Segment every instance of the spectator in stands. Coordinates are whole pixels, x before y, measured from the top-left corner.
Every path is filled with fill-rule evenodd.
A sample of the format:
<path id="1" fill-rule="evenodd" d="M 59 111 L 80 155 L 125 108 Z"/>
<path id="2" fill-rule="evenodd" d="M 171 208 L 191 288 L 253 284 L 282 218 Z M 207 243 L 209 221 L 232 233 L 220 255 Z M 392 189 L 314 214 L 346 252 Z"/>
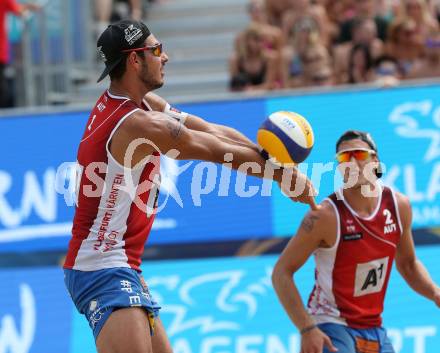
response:
<path id="1" fill-rule="evenodd" d="M 280 28 L 282 27 L 282 22 L 284 14 L 291 8 L 293 0 L 265 0 L 265 6 L 268 19 L 268 22 L 272 25 L 276 26 Z"/>
<path id="2" fill-rule="evenodd" d="M 403 74 L 396 59 L 393 57 L 386 55 L 384 55 L 375 60 L 374 65 L 373 76 L 373 80 L 378 86 L 383 87 L 392 87 L 398 85 L 403 76 Z"/>
<path id="3" fill-rule="evenodd" d="M 97 21 L 96 36 L 98 37 L 107 27 L 111 22 L 122 19 L 124 17 L 129 17 L 135 20 L 140 20 L 142 17 L 142 0 L 126 0 L 122 1 L 108 0 L 95 0 L 95 10 Z M 130 12 L 129 16 L 122 15 L 116 14 L 115 9 L 115 5 L 119 3 L 128 3 L 130 8 Z"/>
<path id="4" fill-rule="evenodd" d="M 334 68 L 336 83 L 349 83 L 349 78 L 348 74 L 349 68 L 349 61 L 350 53 L 356 45 L 362 45 L 367 46 L 372 60 L 376 59 L 384 53 L 384 44 L 377 36 L 376 22 L 369 18 L 358 18 L 352 21 L 352 41 L 347 42 L 336 45 L 333 50 L 334 62 Z"/>
<path id="5" fill-rule="evenodd" d="M 372 78 L 373 59 L 368 45 L 364 44 L 357 44 L 353 46 L 349 54 L 348 83 L 353 84 L 371 82 Z"/>
<path id="6" fill-rule="evenodd" d="M 425 54 L 423 58 L 415 65 L 408 75 L 408 78 L 423 78 L 440 77 L 440 32 L 436 30 L 436 32 L 429 36 L 425 43 Z"/>
<path id="7" fill-rule="evenodd" d="M 388 24 L 389 24 L 389 20 L 378 13 L 379 8 L 375 0 L 354 0 L 354 16 L 350 19 L 341 24 L 339 41 L 342 42 L 350 41 L 353 38 L 351 37 L 352 31 L 352 27 L 356 18 L 366 18 L 371 19 L 375 21 L 377 30 L 378 36 L 382 41 L 386 40 Z"/>
<path id="8" fill-rule="evenodd" d="M 355 16 L 354 13 L 354 8 L 352 0 L 325 0 L 320 2 L 326 9 L 327 15 L 331 22 L 338 27 L 338 38 L 339 36 L 339 27 L 345 22 L 351 19 Z"/>
<path id="9" fill-rule="evenodd" d="M 338 32 L 338 28 L 330 20 L 327 15 L 325 7 L 318 3 L 311 3 L 311 0 L 294 0 L 291 7 L 284 15 L 282 21 L 282 30 L 287 42 L 292 36 L 296 26 L 301 26 L 301 22 L 304 21 L 314 22 L 314 26 L 320 34 L 321 40 L 328 48 Z"/>
<path id="10" fill-rule="evenodd" d="M 276 51 L 280 54 L 283 46 L 283 39 L 281 29 L 277 27 L 270 24 L 269 23 L 264 0 L 251 0 L 247 7 L 248 13 L 252 24 L 258 25 L 261 35 L 263 38 L 264 43 L 267 48 L 272 49 Z M 240 39 L 240 35 L 237 38 L 238 41 Z"/>
<path id="11" fill-rule="evenodd" d="M 433 14 L 436 19 L 438 24 L 440 25 L 440 2 L 436 0 L 431 0 L 430 2 L 429 0 L 431 10 Z"/>
<path id="12" fill-rule="evenodd" d="M 434 32 L 438 30 L 439 26 L 431 7 L 427 4 L 425 0 L 402 0 L 399 7 L 397 17 L 398 20 L 403 20 L 407 18 L 412 19 L 415 24 L 415 33 L 414 35 L 419 42 L 422 46 L 426 41 L 429 34 Z"/>
<path id="13" fill-rule="evenodd" d="M 330 55 L 325 45 L 319 41 L 314 41 L 307 46 L 300 56 L 302 67 L 301 82 L 301 86 L 328 86 L 333 85 L 334 82 Z"/>
<path id="14" fill-rule="evenodd" d="M 393 17 L 395 13 L 395 9 L 397 5 L 395 1 L 391 0 L 375 0 L 377 1 L 376 6 L 376 16 L 386 19 L 389 23 Z"/>
<path id="15" fill-rule="evenodd" d="M 10 90 L 7 86 L 7 81 L 5 75 L 5 71 L 6 67 L 9 62 L 9 43 L 6 25 L 6 15 L 11 12 L 17 16 L 24 16 L 29 11 L 36 11 L 40 8 L 38 5 L 31 3 L 20 4 L 15 0 L 1 0 L 0 3 L 0 108 L 8 107 L 11 106 L 11 97 Z"/>
<path id="16" fill-rule="evenodd" d="M 275 53 L 271 50 L 267 50 L 264 45 L 264 40 L 258 25 L 252 24 L 244 31 L 243 38 L 239 42 L 235 52 L 230 60 L 230 76 L 231 74 L 230 88 L 235 91 L 246 90 L 256 90 L 273 89 L 276 85 L 276 79 L 279 63 L 279 59 Z"/>
<path id="17" fill-rule="evenodd" d="M 110 22 L 111 15 L 113 10 L 113 0 L 95 0 L 94 2 L 95 8 L 95 12 L 97 21 L 96 28 L 96 37 L 97 37 L 106 29 Z"/>
<path id="18" fill-rule="evenodd" d="M 418 64 L 418 62 L 422 57 L 424 52 L 424 48 L 420 41 L 417 30 L 417 26 L 414 20 L 409 18 L 397 19 L 393 21 L 389 29 L 388 39 L 386 43 L 386 53 L 396 59 L 405 77 L 413 70 L 413 66 Z"/>
<path id="19" fill-rule="evenodd" d="M 283 45 L 283 38 L 281 29 L 268 23 L 264 0 L 251 0 L 248 4 L 247 8 L 250 19 L 250 27 L 257 27 L 262 43 L 262 50 L 269 53 L 269 57 L 274 57 L 273 60 L 281 60 Z M 241 48 L 245 47 L 247 28 L 236 36 L 235 43 L 235 51 L 239 52 L 243 50 Z M 277 70 L 274 74 L 276 78 L 274 79 L 280 89 L 283 87 L 281 71 L 281 66 L 277 64 Z"/>
<path id="20" fill-rule="evenodd" d="M 300 17 L 293 27 L 285 47 L 283 50 L 284 72 L 283 77 L 283 82 L 286 82 L 288 87 L 298 87 L 303 85 L 303 64 L 301 56 L 307 49 L 310 46 L 316 42 L 321 41 L 320 36 L 319 27 L 316 21 L 311 17 Z"/>

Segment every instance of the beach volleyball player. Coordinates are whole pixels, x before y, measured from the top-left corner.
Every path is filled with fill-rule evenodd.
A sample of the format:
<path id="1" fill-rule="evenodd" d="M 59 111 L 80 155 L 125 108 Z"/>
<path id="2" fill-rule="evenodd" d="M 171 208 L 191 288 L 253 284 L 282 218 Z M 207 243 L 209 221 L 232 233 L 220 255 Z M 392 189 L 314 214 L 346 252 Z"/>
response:
<path id="1" fill-rule="evenodd" d="M 320 208 L 307 214 L 295 236 L 289 242 L 276 264 L 272 275 L 273 283 L 279 298 L 289 316 L 301 333 L 301 353 L 335 352 L 342 353 L 394 353 L 393 348 L 382 325 L 381 317 L 388 282 L 394 259 L 399 272 L 412 289 L 440 306 L 440 288 L 434 283 L 423 265 L 416 257 L 411 229 L 412 217 L 411 205 L 407 197 L 378 183 L 381 173 L 376 144 L 368 133 L 357 131 L 346 131 L 336 143 L 336 157 L 341 169 L 344 165 L 351 168 L 343 169 L 344 187 L 323 201 Z M 315 285 L 305 309 L 294 281 L 294 274 L 313 253 L 316 260 Z"/>
<path id="2" fill-rule="evenodd" d="M 150 91 L 163 86 L 164 66 L 168 59 L 161 44 L 143 23 L 134 21 L 121 21 L 109 26 L 98 39 L 97 46 L 106 67 L 99 81 L 109 74 L 111 82 L 110 86 L 98 100 L 91 113 L 79 146 L 77 159 L 81 172 L 77 182 L 77 201 L 71 239 L 64 267 L 66 286 L 78 310 L 85 315 L 93 332 L 99 353 L 170 352 L 171 348 L 162 324 L 158 316 L 159 306 L 150 295 L 146 284 L 140 275 L 141 256 L 154 219 L 154 212 L 149 212 L 150 208 L 154 209 L 157 195 L 160 155 L 172 151 L 177 159 L 196 159 L 222 163 L 226 154 L 233 156 L 232 167 L 236 169 L 245 162 L 254 162 L 259 168 L 247 169 L 247 174 L 259 177 L 268 177 L 264 173 L 266 160 L 262 158 L 257 146 L 239 132 L 229 127 L 211 124 L 195 116 L 178 111 L 170 107 L 168 103 Z M 295 170 L 291 170 L 292 179 L 291 184 L 282 186 L 284 191 L 293 190 L 296 182 L 301 181 L 305 184 L 303 192 L 295 197 L 290 193 L 292 200 L 310 204 L 315 209 L 313 187 L 306 177 Z M 284 171 L 278 168 L 271 177 L 280 183 Z M 134 143 L 136 148 L 127 153 Z M 137 141 L 148 142 L 137 145 Z"/>

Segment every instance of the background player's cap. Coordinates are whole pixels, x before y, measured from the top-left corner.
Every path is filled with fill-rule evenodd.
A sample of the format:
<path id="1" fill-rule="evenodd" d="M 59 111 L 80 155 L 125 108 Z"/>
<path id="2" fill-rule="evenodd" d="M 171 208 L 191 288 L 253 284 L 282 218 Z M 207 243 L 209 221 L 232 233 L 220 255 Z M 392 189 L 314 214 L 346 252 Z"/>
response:
<path id="1" fill-rule="evenodd" d="M 97 49 L 100 56 L 106 66 L 103 72 L 97 82 L 99 82 L 103 79 L 117 66 L 124 56 L 123 50 L 132 49 L 143 47 L 147 38 L 151 33 L 147 26 L 142 22 L 130 20 L 122 20 L 109 25 L 106 29 L 100 36 L 97 42 Z"/>
<path id="2" fill-rule="evenodd" d="M 367 143 L 372 150 L 375 151 L 375 152 L 377 156 L 378 152 L 377 146 L 375 142 L 370 134 L 366 132 L 355 130 L 348 130 L 342 135 L 341 136 L 336 143 L 336 154 L 338 151 L 339 147 L 342 142 L 351 140 L 355 139 L 359 139 Z M 375 173 L 378 178 L 380 178 L 383 174 L 380 164 L 376 170 Z"/>

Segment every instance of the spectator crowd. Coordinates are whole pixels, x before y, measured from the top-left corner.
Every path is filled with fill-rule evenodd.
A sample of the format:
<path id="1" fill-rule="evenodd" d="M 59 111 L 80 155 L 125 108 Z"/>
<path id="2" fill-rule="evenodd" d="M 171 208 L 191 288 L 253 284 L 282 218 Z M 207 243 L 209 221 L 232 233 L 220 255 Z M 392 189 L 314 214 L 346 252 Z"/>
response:
<path id="1" fill-rule="evenodd" d="M 374 82 L 381 86 L 392 86 L 404 79 L 427 78 L 440 76 L 440 2 L 435 0 L 251 0 L 247 7 L 250 20 L 249 25 L 236 36 L 233 55 L 230 59 L 230 88 L 235 91 L 262 90 Z"/>

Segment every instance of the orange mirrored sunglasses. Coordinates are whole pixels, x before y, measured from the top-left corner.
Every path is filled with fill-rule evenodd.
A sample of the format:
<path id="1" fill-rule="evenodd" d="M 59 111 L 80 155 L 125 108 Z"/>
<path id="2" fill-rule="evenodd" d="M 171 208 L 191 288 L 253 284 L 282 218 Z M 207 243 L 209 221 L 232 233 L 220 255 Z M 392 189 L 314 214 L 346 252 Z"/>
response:
<path id="1" fill-rule="evenodd" d="M 163 52 L 163 48 L 162 43 L 160 43 L 153 46 L 147 46 L 139 48 L 129 49 L 123 50 L 121 51 L 125 53 L 130 52 L 147 51 L 147 50 L 151 52 L 153 56 L 159 57 L 161 56 Z"/>
<path id="2" fill-rule="evenodd" d="M 339 163 L 345 163 L 350 161 L 352 157 L 359 161 L 363 161 L 367 160 L 370 156 L 374 155 L 376 153 L 372 150 L 364 149 L 354 149 L 352 150 L 348 150 L 342 151 L 336 154 L 336 158 Z"/>

